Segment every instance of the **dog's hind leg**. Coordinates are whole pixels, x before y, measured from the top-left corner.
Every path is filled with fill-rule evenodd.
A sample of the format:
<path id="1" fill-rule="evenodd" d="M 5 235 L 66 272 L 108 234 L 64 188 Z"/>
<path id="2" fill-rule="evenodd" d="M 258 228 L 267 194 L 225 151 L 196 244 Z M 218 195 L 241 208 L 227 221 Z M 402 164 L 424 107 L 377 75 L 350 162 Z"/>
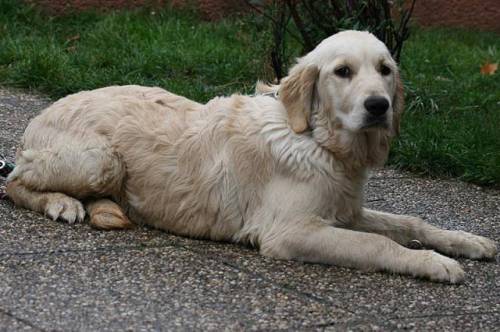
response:
<path id="1" fill-rule="evenodd" d="M 60 192 L 79 199 L 90 197 L 102 197 L 114 195 L 120 190 L 125 171 L 125 168 L 119 156 L 104 138 L 99 136 L 86 138 L 80 138 L 72 134 L 59 133 L 54 135 L 41 146 L 37 146 L 36 137 L 31 138 L 29 143 L 25 143 L 25 149 L 19 152 L 16 159 L 16 167 L 8 177 L 8 181 L 18 180 L 26 187 L 34 191 L 46 192 Z"/>
<path id="2" fill-rule="evenodd" d="M 8 183 L 7 190 L 9 197 L 13 200 L 16 205 L 38 212 L 42 213 L 53 220 L 60 219 L 72 224 L 76 221 L 83 221 L 85 217 L 85 209 L 80 201 L 62 193 L 44 192 L 33 191 L 22 185 L 19 181 L 16 180 Z M 88 202 L 85 206 L 89 216 L 91 225 L 99 229 L 107 230 L 126 229 L 131 229 L 133 225 L 118 205 L 109 199 L 95 199 Z"/>
<path id="3" fill-rule="evenodd" d="M 7 193 L 17 205 L 46 214 L 53 219 L 61 219 L 71 222 L 83 219 L 84 211 L 81 200 L 94 199 L 104 197 L 115 197 L 119 196 L 125 172 L 125 168 L 120 157 L 109 144 L 105 137 L 97 135 L 87 135 L 70 132 L 55 132 L 52 128 L 43 127 L 44 135 L 31 133 L 25 136 L 23 151 L 18 152 L 15 169 L 8 177 Z"/>
<path id="4" fill-rule="evenodd" d="M 16 205 L 38 212 L 42 213 L 54 220 L 59 219 L 65 220 L 69 223 L 73 223 L 76 221 L 83 221 L 85 214 L 84 208 L 81 202 L 74 198 L 68 196 L 62 193 L 44 192 L 33 191 L 25 186 L 18 180 L 15 180 L 8 183 L 6 189 L 8 195 Z"/>

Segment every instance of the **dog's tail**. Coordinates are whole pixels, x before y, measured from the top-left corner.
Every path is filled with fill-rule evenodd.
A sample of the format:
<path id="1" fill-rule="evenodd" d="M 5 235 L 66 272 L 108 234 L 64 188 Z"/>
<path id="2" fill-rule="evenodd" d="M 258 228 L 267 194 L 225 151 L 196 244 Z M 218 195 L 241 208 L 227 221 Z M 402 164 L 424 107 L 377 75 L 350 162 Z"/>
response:
<path id="1" fill-rule="evenodd" d="M 276 85 L 264 82 L 259 80 L 260 81 L 257 81 L 255 89 L 255 93 L 256 95 L 267 94 L 276 93 L 279 89 L 279 85 Z"/>

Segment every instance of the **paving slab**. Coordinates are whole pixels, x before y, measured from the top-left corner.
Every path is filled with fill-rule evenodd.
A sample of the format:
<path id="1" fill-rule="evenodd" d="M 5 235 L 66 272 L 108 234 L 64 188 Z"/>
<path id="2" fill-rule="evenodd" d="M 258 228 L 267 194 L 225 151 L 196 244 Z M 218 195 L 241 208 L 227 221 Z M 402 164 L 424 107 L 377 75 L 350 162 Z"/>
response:
<path id="1" fill-rule="evenodd" d="M 3 277 L 0 293 L 3 306 L 14 316 L 27 320 L 44 330 L 97 330 L 102 331 L 125 330 L 140 331 L 184 329 L 189 330 L 215 330 L 222 326 L 229 329 L 256 329 L 263 330 L 272 328 L 293 329 L 319 324 L 326 324 L 341 317 L 346 321 L 351 316 L 340 308 L 326 307 L 321 302 L 284 290 L 254 274 L 249 274 L 182 248 L 157 248 L 140 250 L 122 250 L 102 252 L 67 252 L 59 254 L 40 254 L 4 257 L 0 265 L 0 273 Z"/>
<path id="2" fill-rule="evenodd" d="M 467 274 L 467 280 L 462 285 L 451 285 L 431 282 L 402 276 L 376 272 L 369 273 L 351 269 L 325 265 L 280 261 L 262 257 L 256 252 L 246 248 L 236 248 L 228 243 L 225 247 L 214 245 L 190 249 L 204 255 L 208 255 L 229 265 L 237 267 L 244 271 L 264 276 L 268 280 L 285 288 L 300 292 L 334 307 L 340 307 L 365 319 L 377 319 L 382 316 L 386 319 L 397 319 L 427 315 L 473 315 L 484 312 L 500 312 L 499 292 L 500 288 L 500 270 L 497 262 L 480 262 L 459 258 Z"/>
<path id="3" fill-rule="evenodd" d="M 232 244 L 182 238 L 146 227 L 138 227 L 130 231 L 105 232 L 93 229 L 86 223 L 71 225 L 51 221 L 36 213 L 14 207 L 9 200 L 0 200 L 0 331 L 112 331 L 119 330 L 142 331 L 200 330 L 292 330 L 344 331 L 401 330 L 495 331 L 500 325 L 500 261 L 484 262 L 460 259 L 468 277 L 463 285 L 448 285 L 382 273 L 368 273 L 340 267 L 275 260 L 260 256 L 255 249 Z M 374 171 L 365 191 L 367 206 L 389 212 L 419 215 L 431 223 L 449 229 L 462 229 L 500 241 L 500 192 L 456 181 L 421 178 L 412 174 L 391 169 Z M 51 102 L 48 98 L 0 88 L 0 152 L 12 160 L 19 139 L 28 121 Z"/>

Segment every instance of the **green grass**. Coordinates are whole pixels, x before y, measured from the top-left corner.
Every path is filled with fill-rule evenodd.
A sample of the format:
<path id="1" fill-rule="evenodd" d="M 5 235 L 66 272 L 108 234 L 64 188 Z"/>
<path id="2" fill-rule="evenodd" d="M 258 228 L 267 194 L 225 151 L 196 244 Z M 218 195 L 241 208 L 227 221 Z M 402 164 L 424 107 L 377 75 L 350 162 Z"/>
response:
<path id="1" fill-rule="evenodd" d="M 228 20 L 218 23 L 201 22 L 193 13 L 164 9 L 152 15 L 150 10 L 104 14 L 91 13 L 55 18 L 46 17 L 14 0 L 0 0 L 0 85 L 33 89 L 57 98 L 73 92 L 115 84 L 157 85 L 199 101 L 206 101 L 215 96 L 237 92 L 252 92 L 256 79 L 271 77 L 265 53 L 270 41 L 269 33 L 246 20 Z M 486 61 L 500 62 L 500 35 L 492 33 L 434 29 L 416 31 L 404 47 L 401 66 L 406 87 L 407 109 L 403 121 L 401 138 L 394 142 L 390 158 L 392 165 L 428 175 L 454 177 L 484 185 L 500 186 L 500 74 L 485 76 L 479 73 L 480 65 Z"/>
<path id="2" fill-rule="evenodd" d="M 417 31 L 406 44 L 401 62 L 403 77 L 406 84 L 407 105 L 402 127 L 402 135 L 393 145 L 390 162 L 400 167 L 431 175 L 457 177 L 463 180 L 485 185 L 500 185 L 500 76 L 498 72 L 494 75 L 485 76 L 480 74 L 480 67 L 485 61 L 500 62 L 500 38 L 498 34 L 482 32 L 468 32 L 460 30 L 434 29 L 425 31 Z"/>
<path id="3" fill-rule="evenodd" d="M 263 35 L 243 22 L 224 22 L 217 24 L 200 22 L 193 13 L 167 10 L 157 11 L 152 15 L 150 10 L 104 14 L 88 13 L 66 17 L 50 18 L 39 14 L 29 7 L 21 7 L 16 0 L 0 0 L 0 80 L 0 84 L 25 88 L 32 88 L 54 97 L 60 97 L 72 92 L 115 84 L 159 85 L 172 91 L 203 102 L 216 95 L 236 91 L 251 91 L 263 67 L 261 57 L 255 55 L 263 54 L 262 45 Z"/>

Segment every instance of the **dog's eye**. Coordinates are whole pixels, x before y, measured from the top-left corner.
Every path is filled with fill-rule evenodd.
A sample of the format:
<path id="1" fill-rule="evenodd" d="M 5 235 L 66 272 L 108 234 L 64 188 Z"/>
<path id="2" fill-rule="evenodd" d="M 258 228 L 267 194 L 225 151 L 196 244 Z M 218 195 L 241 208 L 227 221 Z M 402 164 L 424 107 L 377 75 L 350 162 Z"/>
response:
<path id="1" fill-rule="evenodd" d="M 388 66 L 384 65 L 382 65 L 380 71 L 383 76 L 386 76 L 391 74 L 392 70 Z"/>
<path id="2" fill-rule="evenodd" d="M 335 69 L 334 71 L 335 75 L 336 75 L 342 78 L 347 78 L 351 76 L 351 70 L 349 67 L 345 66 L 341 66 L 341 67 Z"/>

